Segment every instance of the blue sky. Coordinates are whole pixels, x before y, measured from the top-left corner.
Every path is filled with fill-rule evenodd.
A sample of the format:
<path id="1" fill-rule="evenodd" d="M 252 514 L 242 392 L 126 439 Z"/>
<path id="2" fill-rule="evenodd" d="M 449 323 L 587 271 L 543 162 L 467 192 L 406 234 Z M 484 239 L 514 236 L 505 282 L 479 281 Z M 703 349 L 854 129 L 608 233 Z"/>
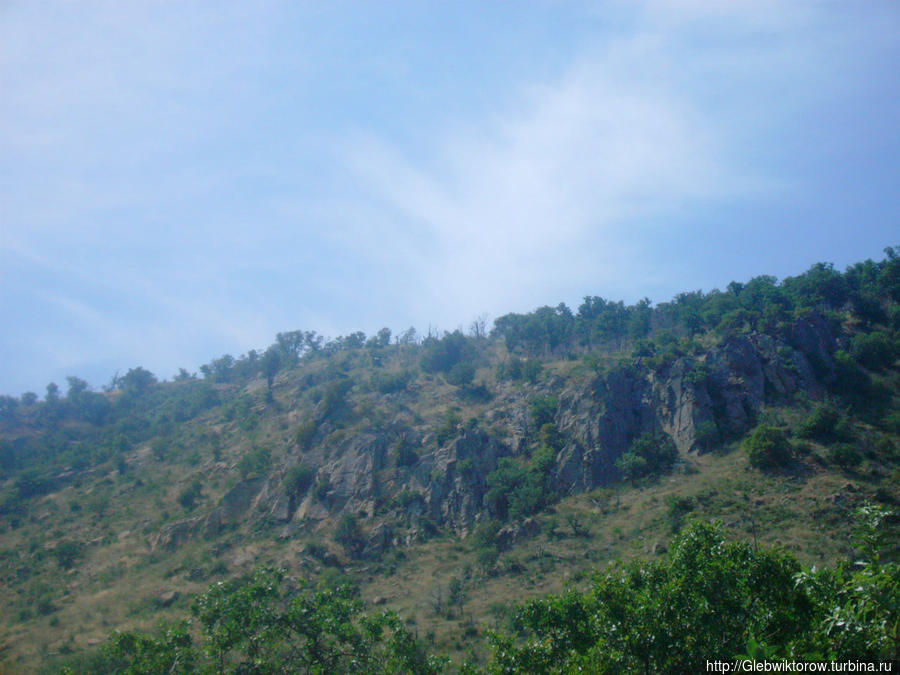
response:
<path id="1" fill-rule="evenodd" d="M 0 5 L 0 390 L 16 395 L 77 374 L 99 387 L 115 373 L 141 364 L 163 378 L 216 357 L 268 346 L 278 331 L 300 328 L 333 336 L 359 330 L 465 327 L 476 315 L 496 316 L 564 301 L 576 308 L 583 295 L 664 301 L 683 290 L 715 288 L 760 274 L 790 276 L 821 260 L 843 267 L 900 243 L 900 4 L 885 2 L 724 1 L 494 2 L 30 2 L 11 0 Z"/>

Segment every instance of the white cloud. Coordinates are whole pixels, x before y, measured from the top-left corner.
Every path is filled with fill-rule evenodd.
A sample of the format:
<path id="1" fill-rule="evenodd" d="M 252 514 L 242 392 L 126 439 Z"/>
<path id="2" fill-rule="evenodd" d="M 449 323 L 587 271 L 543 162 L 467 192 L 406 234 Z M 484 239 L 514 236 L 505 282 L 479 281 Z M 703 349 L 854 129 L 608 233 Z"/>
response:
<path id="1" fill-rule="evenodd" d="M 440 299 L 440 318 L 474 316 L 489 301 L 491 311 L 532 305 L 540 298 L 551 299 L 589 282 L 593 288 L 617 287 L 622 276 L 651 273 L 639 263 L 642 231 L 648 219 L 699 201 L 723 199 L 754 188 L 750 175 L 726 163 L 727 146 L 715 119 L 698 111 L 653 60 L 666 55 L 653 41 L 640 37 L 583 58 L 557 81 L 532 85 L 517 92 L 515 102 L 497 102 L 504 111 L 481 126 L 454 133 L 440 142 L 431 163 L 415 163 L 385 141 L 372 137 L 357 139 L 345 149 L 348 166 L 357 174 L 369 198 L 370 217 L 354 212 L 354 221 L 382 223 L 376 228 L 349 227 L 359 247 L 396 249 L 396 265 L 409 267 L 420 281 L 409 294 Z"/>

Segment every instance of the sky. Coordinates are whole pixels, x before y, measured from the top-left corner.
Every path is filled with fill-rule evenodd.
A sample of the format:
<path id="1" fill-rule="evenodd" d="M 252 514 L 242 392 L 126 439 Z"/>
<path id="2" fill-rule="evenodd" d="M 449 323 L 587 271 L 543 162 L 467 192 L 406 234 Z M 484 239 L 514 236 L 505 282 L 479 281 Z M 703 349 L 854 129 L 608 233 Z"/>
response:
<path id="1" fill-rule="evenodd" d="M 124 2 L 7 0 L 0 4 L 0 393 L 15 395 L 76 375 L 98 387 L 131 367 L 144 366 L 163 379 L 221 356 L 266 348 L 280 331 L 310 329 L 331 337 L 359 330 L 454 330 L 473 321 L 565 302 L 576 309 L 583 296 L 665 302 L 681 291 L 718 288 L 765 273 L 784 279 L 824 260 L 841 269 L 900 243 L 900 2 L 884 1 L 664 0 L 441 2 Z"/>

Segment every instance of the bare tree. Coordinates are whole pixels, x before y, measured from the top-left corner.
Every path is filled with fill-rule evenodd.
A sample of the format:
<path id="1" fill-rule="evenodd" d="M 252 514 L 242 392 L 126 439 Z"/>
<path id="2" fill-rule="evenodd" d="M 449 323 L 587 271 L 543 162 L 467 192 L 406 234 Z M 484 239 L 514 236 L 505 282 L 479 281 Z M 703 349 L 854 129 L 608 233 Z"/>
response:
<path id="1" fill-rule="evenodd" d="M 484 313 L 475 318 L 470 325 L 470 336 L 479 339 L 484 339 L 487 335 L 487 329 L 488 315 Z"/>

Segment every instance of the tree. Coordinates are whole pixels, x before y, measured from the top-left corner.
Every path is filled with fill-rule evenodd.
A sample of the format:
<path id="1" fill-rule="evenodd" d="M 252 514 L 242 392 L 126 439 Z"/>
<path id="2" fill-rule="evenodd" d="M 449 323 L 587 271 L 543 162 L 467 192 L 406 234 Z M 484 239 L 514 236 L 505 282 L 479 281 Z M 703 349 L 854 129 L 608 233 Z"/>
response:
<path id="1" fill-rule="evenodd" d="M 116 385 L 127 394 L 134 396 L 138 396 L 147 392 L 151 387 L 157 383 L 156 377 L 149 371 L 139 366 L 128 370 L 124 376 L 116 378 Z"/>
<path id="2" fill-rule="evenodd" d="M 266 377 L 269 397 L 271 398 L 274 379 L 278 372 L 281 366 L 281 358 L 277 349 L 271 347 L 266 350 L 261 360 L 262 370 Z"/>
<path id="3" fill-rule="evenodd" d="M 46 386 L 46 392 L 45 401 L 48 403 L 55 403 L 59 401 L 59 387 L 53 381 Z"/>
<path id="4" fill-rule="evenodd" d="M 522 639 L 502 634 L 489 635 L 493 656 L 487 672 L 494 674 L 520 672 L 539 674 L 579 672 L 609 673 L 632 672 L 675 673 L 702 672 L 707 659 L 729 659 L 742 653 L 751 638 L 765 636 L 773 648 L 787 651 L 789 643 L 807 635 L 813 616 L 813 605 L 807 593 L 795 587 L 794 579 L 801 565 L 787 554 L 756 550 L 745 543 L 724 543 L 721 526 L 694 522 L 677 537 L 666 559 L 648 562 L 634 561 L 598 575 L 590 592 L 583 594 L 574 591 L 525 604 L 516 612 L 515 623 L 521 629 Z"/>
<path id="5" fill-rule="evenodd" d="M 193 602 L 191 612 L 200 624 L 201 649 L 195 647 L 184 623 L 166 627 L 155 636 L 129 632 L 116 635 L 102 649 L 108 661 L 102 670 L 132 674 L 185 673 L 257 674 L 294 673 L 317 674 L 351 672 L 361 675 L 385 675 L 397 673 L 436 675 L 446 669 L 447 663 L 428 655 L 395 614 L 366 615 L 356 589 L 347 585 L 313 591 L 303 584 L 292 585 L 286 582 L 284 571 L 261 569 L 246 577 L 215 584 Z"/>
<path id="6" fill-rule="evenodd" d="M 89 384 L 84 380 L 74 376 L 67 376 L 68 388 L 67 395 L 67 399 L 74 401 L 81 394 L 89 390 Z"/>

